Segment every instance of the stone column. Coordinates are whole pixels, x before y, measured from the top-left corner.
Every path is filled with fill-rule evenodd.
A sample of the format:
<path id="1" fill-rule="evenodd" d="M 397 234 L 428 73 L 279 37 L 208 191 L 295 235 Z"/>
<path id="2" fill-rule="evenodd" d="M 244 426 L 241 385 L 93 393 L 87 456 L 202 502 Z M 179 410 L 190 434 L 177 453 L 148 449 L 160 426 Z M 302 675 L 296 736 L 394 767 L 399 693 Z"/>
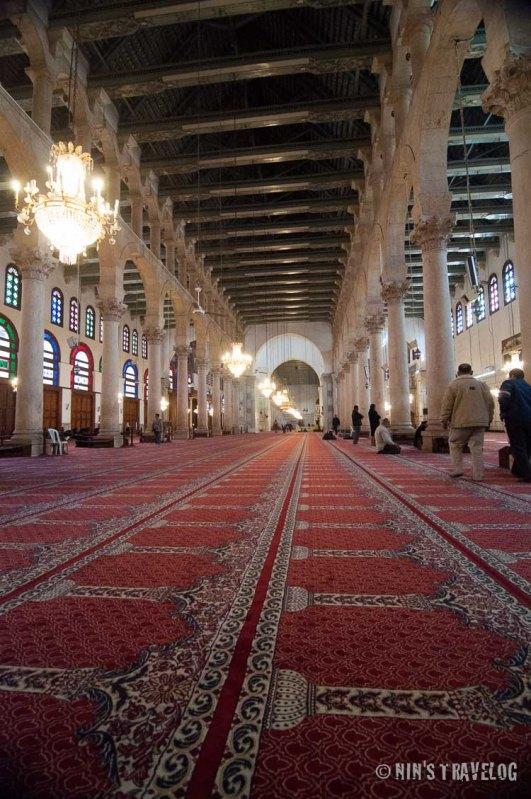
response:
<path id="1" fill-rule="evenodd" d="M 370 357 L 370 394 L 371 402 L 374 403 L 378 412 L 382 417 L 385 415 L 384 406 L 384 380 L 382 348 L 382 334 L 385 322 L 384 314 L 380 312 L 367 317 L 365 321 L 365 325 L 369 335 Z"/>
<path id="2" fill-rule="evenodd" d="M 360 410 L 364 417 L 362 424 L 362 430 L 369 430 L 368 413 L 369 405 L 370 401 L 368 383 L 368 360 L 369 340 L 365 337 L 359 337 L 353 342 L 358 356 L 358 403 Z"/>
<path id="3" fill-rule="evenodd" d="M 516 253 L 515 266 L 520 314 L 520 321 L 522 340 L 522 358 L 528 379 L 531 372 L 531 224 L 530 216 L 531 196 L 531 59 L 526 55 L 519 56 L 508 54 L 501 68 L 495 72 L 489 88 L 483 98 L 483 107 L 485 111 L 505 118 L 505 127 L 508 138 L 510 154 L 515 246 Z"/>
<path id="4" fill-rule="evenodd" d="M 141 196 L 135 194 L 131 196 L 131 228 L 142 241 L 143 239 L 143 201 Z"/>
<path id="5" fill-rule="evenodd" d="M 175 438 L 185 439 L 189 437 L 188 390 L 188 365 L 189 347 L 185 345 L 177 345 L 174 349 L 177 359 L 177 403 L 176 426 L 174 433 Z"/>
<path id="6" fill-rule="evenodd" d="M 448 384 L 454 376 L 454 353 L 451 326 L 451 303 L 447 267 L 447 242 L 451 232 L 452 226 L 450 217 L 442 218 L 431 216 L 418 220 L 410 240 L 421 245 L 423 268 L 425 337 L 427 377 L 428 426 L 423 435 L 423 450 L 432 451 L 434 438 L 447 437 L 448 433 L 443 430 L 440 419 L 442 398 Z"/>
<path id="7" fill-rule="evenodd" d="M 145 421 L 145 430 L 149 436 L 154 419 L 156 413 L 161 414 L 161 346 L 164 335 L 164 329 L 153 326 L 147 326 L 143 331 L 148 343 L 148 368 L 149 372 L 147 414 L 147 418 Z"/>
<path id="8" fill-rule="evenodd" d="M 197 385 L 197 412 L 198 410 L 197 427 L 195 433 L 198 436 L 208 436 L 208 418 L 207 395 L 207 376 L 209 364 L 207 358 L 197 357 L 195 360 L 197 371 L 198 380 Z"/>
<path id="9" fill-rule="evenodd" d="M 173 274 L 175 273 L 175 256 L 176 248 L 175 241 L 171 240 L 165 240 L 165 264 L 167 269 Z"/>
<path id="10" fill-rule="evenodd" d="M 46 66 L 34 68 L 30 67 L 26 69 L 26 73 L 30 78 L 33 85 L 31 119 L 40 127 L 42 131 L 49 135 L 51 130 L 51 119 L 53 100 L 53 92 L 55 80 L 53 74 Z"/>
<path id="11" fill-rule="evenodd" d="M 212 435 L 222 435 L 221 412 L 221 378 L 222 370 L 220 364 L 215 364 L 212 369 L 212 406 L 213 410 L 212 425 Z"/>
<path id="12" fill-rule="evenodd" d="M 426 0 L 423 7 L 412 8 L 408 13 L 405 29 L 402 37 L 407 46 L 408 51 L 411 64 L 412 76 L 412 86 L 416 85 L 420 75 L 425 55 L 429 47 L 434 18 L 430 8 L 429 2 Z"/>
<path id="13" fill-rule="evenodd" d="M 337 406 L 334 410 L 335 415 L 338 415 L 342 425 L 343 421 L 344 400 L 345 392 L 345 374 L 342 367 L 338 372 L 337 393 Z"/>
<path id="14" fill-rule="evenodd" d="M 122 442 L 120 418 L 120 409 L 118 396 L 121 392 L 120 344 L 119 323 L 123 314 L 126 310 L 126 306 L 114 296 L 110 298 L 103 298 L 98 301 L 98 307 L 101 314 L 103 325 L 102 365 L 101 391 L 100 437 L 113 437 L 115 446 L 120 446 Z"/>
<path id="15" fill-rule="evenodd" d="M 323 416 L 323 427 L 325 432 L 332 428 L 332 419 L 334 410 L 333 399 L 333 378 L 331 373 L 324 373 L 321 378 L 322 384 Z"/>
<path id="16" fill-rule="evenodd" d="M 223 430 L 224 435 L 232 433 L 232 409 L 231 405 L 232 401 L 232 383 L 228 374 L 224 372 L 223 375 L 223 387 L 224 407 Z"/>
<path id="17" fill-rule="evenodd" d="M 345 374 L 344 387 L 345 385 L 343 407 L 341 421 L 342 427 L 348 427 L 351 419 L 352 405 L 352 369 L 347 355 L 347 359 L 342 366 Z"/>
<path id="18" fill-rule="evenodd" d="M 359 385 L 358 362 L 358 353 L 354 350 L 349 353 L 349 357 L 351 378 L 351 387 L 350 389 L 351 393 L 352 407 L 357 404 L 359 405 Z"/>
<path id="19" fill-rule="evenodd" d="M 382 299 L 387 303 L 388 315 L 388 340 L 389 384 L 391 409 L 390 414 L 391 423 L 393 432 L 402 437 L 410 437 L 414 435 L 414 429 L 411 423 L 411 418 L 409 396 L 409 378 L 405 319 L 404 298 L 409 288 L 409 282 L 405 280 L 396 280 L 384 284 L 382 288 Z"/>
<path id="20" fill-rule="evenodd" d="M 43 347 L 45 284 L 47 278 L 53 271 L 55 264 L 48 252 L 30 248 L 22 248 L 13 253 L 14 261 L 20 269 L 22 280 L 22 298 L 17 375 L 18 379 L 15 420 L 14 441 L 30 445 L 32 457 L 41 454 L 43 450 L 43 383 L 42 379 L 43 367 Z"/>
<path id="21" fill-rule="evenodd" d="M 241 426 L 240 401 L 240 380 L 234 377 L 231 382 L 232 386 L 231 396 L 232 400 L 231 404 L 232 406 L 232 430 L 233 434 L 239 434 Z"/>
<path id="22" fill-rule="evenodd" d="M 161 256 L 161 228 L 160 223 L 156 222 L 150 222 L 150 249 L 159 260 Z"/>

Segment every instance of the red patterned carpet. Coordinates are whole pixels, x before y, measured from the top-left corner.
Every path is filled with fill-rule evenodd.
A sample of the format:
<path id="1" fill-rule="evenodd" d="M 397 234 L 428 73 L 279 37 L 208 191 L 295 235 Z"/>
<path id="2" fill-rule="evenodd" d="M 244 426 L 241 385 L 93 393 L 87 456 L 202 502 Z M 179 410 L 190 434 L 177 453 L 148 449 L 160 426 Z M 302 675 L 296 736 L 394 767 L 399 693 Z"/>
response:
<path id="1" fill-rule="evenodd" d="M 0 465 L 0 703 L 0 797 L 21 799 L 127 799 L 234 797 L 261 799 L 525 797 L 530 791 L 528 659 L 531 520 L 527 495 L 511 477 L 494 467 L 494 452 L 488 454 L 487 480 L 481 485 L 448 479 L 446 457 L 425 455 L 405 447 L 400 457 L 380 457 L 364 442 L 323 442 L 317 435 L 262 435 L 136 447 L 132 450 L 72 452 L 67 458 L 15 460 Z"/>

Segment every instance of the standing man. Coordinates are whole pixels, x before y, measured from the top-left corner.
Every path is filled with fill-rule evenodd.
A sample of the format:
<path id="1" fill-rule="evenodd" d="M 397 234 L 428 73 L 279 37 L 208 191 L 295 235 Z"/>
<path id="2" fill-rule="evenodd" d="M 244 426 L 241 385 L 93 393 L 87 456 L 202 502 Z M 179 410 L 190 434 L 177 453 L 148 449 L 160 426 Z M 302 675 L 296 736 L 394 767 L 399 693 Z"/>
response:
<path id="1" fill-rule="evenodd" d="M 516 367 L 509 372 L 509 379 L 504 381 L 500 388 L 499 395 L 500 417 L 505 424 L 511 450 L 514 460 L 512 471 L 521 481 L 531 482 L 531 468 L 530 464 L 531 452 L 531 386 L 524 378 L 524 372 Z"/>
<path id="2" fill-rule="evenodd" d="M 352 422 L 353 432 L 352 437 L 354 445 L 358 443 L 360 435 L 362 421 L 364 417 L 359 411 L 359 406 L 355 405 L 352 412 Z"/>
<path id="3" fill-rule="evenodd" d="M 155 439 L 155 443 L 160 444 L 162 441 L 162 420 L 160 419 L 160 415 L 156 412 L 152 427 L 152 430 L 154 434 Z"/>
<path id="4" fill-rule="evenodd" d="M 441 419 L 444 429 L 450 427 L 449 445 L 452 464 L 451 478 L 463 476 L 463 447 L 468 444 L 471 453 L 472 469 L 472 480 L 481 482 L 484 473 L 483 454 L 484 433 L 492 421 L 494 412 L 494 402 L 488 386 L 474 378 L 470 364 L 465 363 L 459 365 L 456 379 L 449 384 L 442 401 Z"/>
<path id="5" fill-rule="evenodd" d="M 332 427 L 335 435 L 337 436 L 340 425 L 340 420 L 338 416 L 336 415 L 335 414 L 332 420 Z"/>

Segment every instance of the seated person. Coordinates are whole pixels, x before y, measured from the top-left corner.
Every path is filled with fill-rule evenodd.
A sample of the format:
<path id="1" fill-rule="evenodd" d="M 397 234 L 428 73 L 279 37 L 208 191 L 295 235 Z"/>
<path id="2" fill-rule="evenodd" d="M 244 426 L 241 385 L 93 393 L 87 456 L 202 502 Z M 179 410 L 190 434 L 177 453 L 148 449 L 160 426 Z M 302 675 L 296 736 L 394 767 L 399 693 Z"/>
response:
<path id="1" fill-rule="evenodd" d="M 326 432 L 322 437 L 323 440 L 336 440 L 336 436 L 334 434 L 332 430 L 330 430 Z"/>
<path id="2" fill-rule="evenodd" d="M 381 420 L 381 421 L 375 432 L 375 442 L 378 455 L 379 454 L 399 454 L 401 450 L 400 446 L 394 443 L 392 437 L 390 430 L 390 424 L 389 419 L 385 418 Z"/>
<path id="3" fill-rule="evenodd" d="M 415 432 L 413 444 L 418 450 L 422 449 L 422 433 L 427 427 L 427 422 L 425 419 L 417 428 Z"/>

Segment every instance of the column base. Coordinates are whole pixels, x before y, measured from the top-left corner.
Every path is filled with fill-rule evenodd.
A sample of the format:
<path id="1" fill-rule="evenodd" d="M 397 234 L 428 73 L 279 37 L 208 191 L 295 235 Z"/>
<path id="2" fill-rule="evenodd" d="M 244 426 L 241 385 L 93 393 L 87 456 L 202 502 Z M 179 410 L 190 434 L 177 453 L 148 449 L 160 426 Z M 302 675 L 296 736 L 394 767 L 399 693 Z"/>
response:
<path id="1" fill-rule="evenodd" d="M 208 428 L 196 428 L 194 432 L 194 437 L 209 437 L 209 432 Z"/>
<path id="2" fill-rule="evenodd" d="M 449 451 L 448 442 L 449 431 L 444 429 L 439 425 L 428 427 L 422 434 L 422 451 L 434 453 L 444 453 Z"/>
<path id="3" fill-rule="evenodd" d="M 113 447 L 115 448 L 122 447 L 123 443 L 123 437 L 120 431 L 107 431 L 100 429 L 99 433 L 94 437 L 98 440 L 106 440 L 113 439 Z"/>
<path id="4" fill-rule="evenodd" d="M 11 446 L 20 447 L 24 448 L 25 454 L 31 457 L 35 457 L 44 453 L 44 442 L 42 430 L 38 431 L 31 431 L 20 433 L 15 432 L 6 442 Z"/>
<path id="5" fill-rule="evenodd" d="M 222 431 L 222 435 L 232 435 L 232 430 L 230 429 L 223 429 Z"/>
<path id="6" fill-rule="evenodd" d="M 188 428 L 185 428 L 181 429 L 177 429 L 173 431 L 173 436 L 172 434 L 173 439 L 185 440 L 190 438 L 190 432 Z"/>
<path id="7" fill-rule="evenodd" d="M 219 428 L 213 428 L 212 431 L 212 436 L 220 436 L 222 435 L 222 431 L 221 427 Z"/>
<path id="8" fill-rule="evenodd" d="M 394 439 L 396 443 L 408 443 L 412 442 L 415 434 L 415 430 L 412 425 L 405 423 L 403 424 L 391 425 L 391 431 Z"/>

